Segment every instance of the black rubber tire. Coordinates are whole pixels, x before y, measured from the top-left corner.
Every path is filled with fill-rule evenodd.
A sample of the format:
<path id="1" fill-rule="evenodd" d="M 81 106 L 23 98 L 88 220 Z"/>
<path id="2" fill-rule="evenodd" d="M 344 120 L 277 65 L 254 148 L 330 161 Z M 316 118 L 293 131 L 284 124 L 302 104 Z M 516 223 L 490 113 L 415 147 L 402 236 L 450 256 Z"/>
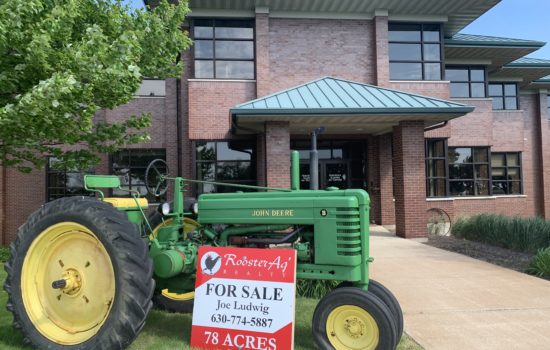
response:
<path id="1" fill-rule="evenodd" d="M 335 308 L 345 305 L 352 305 L 357 306 L 365 310 L 373 317 L 377 324 L 379 331 L 379 342 L 375 349 L 380 350 L 394 350 L 397 343 L 397 327 L 389 309 L 380 299 L 373 294 L 359 288 L 353 287 L 341 287 L 335 289 L 323 297 L 317 306 L 314 313 L 312 322 L 313 336 L 315 343 L 319 349 L 325 350 L 334 349 L 329 340 L 326 329 L 326 325 L 329 315 Z"/>
<path id="2" fill-rule="evenodd" d="M 397 329 L 397 343 L 401 338 L 403 333 L 404 325 L 403 314 L 402 310 L 398 301 L 391 291 L 379 282 L 370 278 L 368 291 L 372 293 L 385 303 L 388 307 L 392 314 L 396 323 Z"/>
<path id="3" fill-rule="evenodd" d="M 25 224 L 19 228 L 15 241 L 10 245 L 11 259 L 4 265 L 8 275 L 4 287 L 8 295 L 7 309 L 13 314 L 13 326 L 23 331 L 25 343 L 29 343 L 39 349 L 124 349 L 135 339 L 144 325 L 152 304 L 151 299 L 154 291 L 153 268 L 152 262 L 149 258 L 147 244 L 140 236 L 137 226 L 131 223 L 124 212 L 119 211 L 110 204 L 88 197 L 72 197 L 60 199 L 47 203 L 31 215 Z M 21 271 L 26 253 L 33 241 L 47 228 L 57 223 L 67 221 L 75 222 L 89 228 L 102 243 L 110 257 L 115 275 L 115 294 L 112 307 L 104 323 L 95 335 L 81 343 L 73 345 L 61 345 L 43 336 L 35 327 L 28 316 L 21 296 Z"/>
<path id="4" fill-rule="evenodd" d="M 187 300 L 183 301 L 178 301 L 168 298 L 161 294 L 161 291 L 156 290 L 154 294 L 152 301 L 155 309 L 163 310 L 168 312 L 175 313 L 193 313 L 194 299 Z M 162 214 L 155 210 L 148 218 L 150 224 L 153 230 L 162 223 Z"/>
<path id="5" fill-rule="evenodd" d="M 403 333 L 404 328 L 404 324 L 403 313 L 399 303 L 396 298 L 391 291 L 376 280 L 370 279 L 368 291 L 372 293 L 385 303 L 384 304 L 389 308 L 395 321 L 397 329 L 397 343 L 399 343 Z M 353 282 L 343 281 L 335 288 L 349 287 L 353 286 Z"/>

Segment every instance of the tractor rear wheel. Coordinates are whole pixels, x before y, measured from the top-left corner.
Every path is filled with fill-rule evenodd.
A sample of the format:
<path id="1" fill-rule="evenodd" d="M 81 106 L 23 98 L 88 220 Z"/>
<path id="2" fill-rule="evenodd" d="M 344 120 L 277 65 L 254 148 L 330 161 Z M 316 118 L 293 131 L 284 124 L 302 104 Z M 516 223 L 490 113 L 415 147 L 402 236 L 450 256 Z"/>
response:
<path id="1" fill-rule="evenodd" d="M 123 349 L 133 341 L 143 326 L 152 305 L 151 299 L 154 288 L 152 261 L 148 258 L 147 244 L 140 236 L 136 226 L 129 222 L 125 213 L 117 210 L 110 204 L 88 197 L 60 198 L 48 203 L 31 215 L 26 223 L 18 230 L 16 239 L 10 246 L 11 258 L 5 267 L 8 274 L 4 287 L 8 294 L 7 308 L 13 314 L 15 327 L 21 329 L 27 342 L 40 349 Z"/>
<path id="2" fill-rule="evenodd" d="M 316 345 L 321 349 L 350 350 L 394 350 L 397 339 L 397 327 L 389 309 L 380 299 L 373 294 L 356 287 L 343 287 L 335 289 L 323 297 L 316 307 L 313 318 L 313 335 Z"/>
<path id="3" fill-rule="evenodd" d="M 193 313 L 194 299 L 195 292 L 191 291 L 184 293 L 171 292 L 169 289 L 164 289 L 155 292 L 153 299 L 154 307 L 158 309 L 176 313 Z M 153 229 L 153 236 L 155 236 L 161 227 L 171 224 L 173 220 L 170 218 L 163 220 L 162 215 L 158 212 L 156 212 L 148 218 L 150 224 Z M 194 230 L 200 226 L 199 223 L 192 219 L 186 217 L 184 220 L 184 233 L 186 234 Z"/>

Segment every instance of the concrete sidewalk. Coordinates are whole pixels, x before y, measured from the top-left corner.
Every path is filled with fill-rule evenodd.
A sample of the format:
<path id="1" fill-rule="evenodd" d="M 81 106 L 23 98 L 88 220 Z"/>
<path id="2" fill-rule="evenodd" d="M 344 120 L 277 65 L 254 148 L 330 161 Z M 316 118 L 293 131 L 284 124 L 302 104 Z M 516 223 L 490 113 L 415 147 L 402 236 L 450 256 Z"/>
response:
<path id="1" fill-rule="evenodd" d="M 371 255 L 376 259 L 371 265 L 371 277 L 386 285 L 397 297 L 404 311 L 405 331 L 425 349 L 499 349 L 550 349 L 550 282 L 454 253 L 431 247 L 415 241 L 397 238 L 382 228 L 376 226 L 371 235 Z"/>

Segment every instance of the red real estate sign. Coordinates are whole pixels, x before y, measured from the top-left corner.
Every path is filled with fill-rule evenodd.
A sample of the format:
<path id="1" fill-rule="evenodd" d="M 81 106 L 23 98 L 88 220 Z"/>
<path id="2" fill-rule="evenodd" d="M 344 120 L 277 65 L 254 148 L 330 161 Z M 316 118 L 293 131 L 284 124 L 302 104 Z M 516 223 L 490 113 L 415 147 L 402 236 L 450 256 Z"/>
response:
<path id="1" fill-rule="evenodd" d="M 192 330 L 191 335 L 191 347 L 203 349 L 216 349 L 293 350 L 295 297 L 296 255 L 295 249 L 269 249 L 214 247 L 203 246 L 199 248 Z"/>

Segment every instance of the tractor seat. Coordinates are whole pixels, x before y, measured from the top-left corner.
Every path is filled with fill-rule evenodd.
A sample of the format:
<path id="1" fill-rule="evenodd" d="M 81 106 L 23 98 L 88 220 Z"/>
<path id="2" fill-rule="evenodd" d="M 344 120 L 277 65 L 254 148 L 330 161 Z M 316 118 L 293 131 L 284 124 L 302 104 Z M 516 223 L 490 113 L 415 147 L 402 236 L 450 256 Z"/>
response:
<path id="1" fill-rule="evenodd" d="M 120 209 L 125 208 L 138 208 L 138 204 L 142 209 L 147 209 L 148 207 L 148 200 L 145 198 L 139 198 L 115 197 L 111 197 L 107 198 L 104 198 L 103 201 L 111 204 L 115 207 Z M 137 199 L 137 204 L 136 202 Z"/>

